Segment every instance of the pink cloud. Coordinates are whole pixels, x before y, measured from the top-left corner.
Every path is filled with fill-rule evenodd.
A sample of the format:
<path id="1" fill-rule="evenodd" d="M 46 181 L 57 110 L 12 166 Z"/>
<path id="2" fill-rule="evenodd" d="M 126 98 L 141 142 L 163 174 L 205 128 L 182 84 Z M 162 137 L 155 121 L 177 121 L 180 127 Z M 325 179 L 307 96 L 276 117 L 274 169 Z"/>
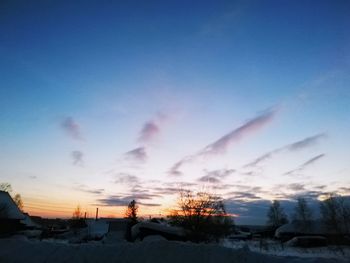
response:
<path id="1" fill-rule="evenodd" d="M 265 126 L 272 121 L 276 113 L 276 110 L 270 110 L 256 117 L 234 130 L 220 138 L 216 141 L 210 144 L 203 149 L 200 153 L 202 155 L 213 154 L 224 153 L 232 143 L 236 142 L 252 133 L 256 132 L 261 129 Z"/>
<path id="2" fill-rule="evenodd" d="M 145 123 L 140 133 L 139 141 L 142 142 L 149 142 L 153 140 L 160 132 L 160 130 L 159 126 L 152 120 Z"/>
<path id="3" fill-rule="evenodd" d="M 62 129 L 72 138 L 76 140 L 83 140 L 83 136 L 82 136 L 80 127 L 78 123 L 71 117 L 68 117 L 64 119 L 61 124 Z"/>

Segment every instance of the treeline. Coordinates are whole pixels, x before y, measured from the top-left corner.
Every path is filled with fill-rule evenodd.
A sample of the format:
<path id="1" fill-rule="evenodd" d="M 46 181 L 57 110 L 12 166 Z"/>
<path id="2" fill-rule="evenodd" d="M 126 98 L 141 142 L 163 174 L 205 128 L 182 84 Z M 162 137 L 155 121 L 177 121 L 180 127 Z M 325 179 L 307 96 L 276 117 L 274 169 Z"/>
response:
<path id="1" fill-rule="evenodd" d="M 329 194 L 323 201 L 320 201 L 319 205 L 320 219 L 322 224 L 328 229 L 338 234 L 350 234 L 350 200 L 347 200 L 345 197 L 333 194 Z M 315 219 L 314 211 L 313 211 L 305 198 L 298 198 L 291 220 L 300 230 L 308 230 Z M 288 218 L 278 200 L 274 200 L 270 207 L 267 214 L 267 223 L 272 229 L 276 229 L 281 226 L 289 222 Z"/>

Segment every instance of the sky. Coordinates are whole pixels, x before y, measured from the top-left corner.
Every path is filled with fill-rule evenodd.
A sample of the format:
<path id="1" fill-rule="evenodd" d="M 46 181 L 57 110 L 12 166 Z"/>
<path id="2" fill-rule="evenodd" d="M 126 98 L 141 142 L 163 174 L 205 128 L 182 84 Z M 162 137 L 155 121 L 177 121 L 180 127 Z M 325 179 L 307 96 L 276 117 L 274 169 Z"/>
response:
<path id="1" fill-rule="evenodd" d="M 235 215 L 237 223 L 262 224 L 266 221 L 266 212 L 271 200 L 279 199 L 287 211 L 291 211 L 297 197 L 304 196 L 313 204 L 328 192 L 350 195 L 350 3 L 346 1 L 70 1 L 5 1 L 0 2 L 0 182 L 10 182 L 14 191 L 22 195 L 25 210 L 31 214 L 49 217 L 70 217 L 77 204 L 92 217 L 97 206 L 101 216 L 123 217 L 126 205 L 133 199 L 138 200 L 141 215 L 164 216 L 175 208 L 179 190 L 207 191 L 224 197 L 228 213 Z"/>

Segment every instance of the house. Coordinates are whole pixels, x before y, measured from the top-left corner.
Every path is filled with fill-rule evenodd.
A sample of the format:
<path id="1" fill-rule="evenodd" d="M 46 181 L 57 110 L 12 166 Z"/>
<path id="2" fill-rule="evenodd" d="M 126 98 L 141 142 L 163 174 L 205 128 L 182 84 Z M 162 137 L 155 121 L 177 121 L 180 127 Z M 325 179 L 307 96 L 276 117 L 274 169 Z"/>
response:
<path id="1" fill-rule="evenodd" d="M 25 216 L 20 210 L 9 194 L 9 193 L 4 191 L 0 191 L 0 236 L 4 236 L 12 234 L 17 231 L 22 230 L 26 227 L 21 223 L 21 220 L 23 220 L 26 218 Z"/>

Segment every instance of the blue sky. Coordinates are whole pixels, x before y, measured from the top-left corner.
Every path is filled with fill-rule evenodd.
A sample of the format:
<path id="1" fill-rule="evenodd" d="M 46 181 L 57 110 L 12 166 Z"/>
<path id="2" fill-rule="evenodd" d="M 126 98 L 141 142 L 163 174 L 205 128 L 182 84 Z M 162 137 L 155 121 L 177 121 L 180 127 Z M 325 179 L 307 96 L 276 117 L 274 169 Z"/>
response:
<path id="1" fill-rule="evenodd" d="M 40 1 L 29 3 L 22 1 L 2 1 L 0 5 L 0 169 L 1 181 L 8 181 L 22 194 L 28 210 L 35 214 L 69 215 L 78 202 L 86 211 L 93 211 L 94 207 L 112 204 L 116 206 L 102 208 L 106 215 L 122 213 L 124 203 L 136 195 L 142 204 L 145 214 L 164 214 L 177 197 L 171 190 L 184 184 L 197 190 L 205 188 L 223 195 L 229 204 L 237 202 L 246 204 L 274 199 L 291 200 L 296 196 L 318 190 L 320 195 L 331 190 L 347 195 L 349 166 L 350 94 L 350 50 L 350 4 L 346 1 L 201 1 L 134 1 L 127 3 L 107 1 Z M 256 187 L 257 198 L 239 199 L 236 187 L 245 192 L 254 191 L 247 186 Z M 274 153 L 256 167 L 243 167 L 258 157 L 270 152 Z M 218 152 L 207 154 L 204 150 L 216 145 L 220 148 Z M 178 174 L 171 174 L 172 168 L 180 162 Z M 290 145 L 299 142 L 303 145 L 296 151 Z M 232 213 L 244 215 L 245 211 L 232 208 Z M 260 217 L 248 222 L 263 222 L 263 212 Z M 261 121 L 265 113 L 271 115 L 267 121 Z M 202 177 L 215 179 L 203 182 Z"/>

